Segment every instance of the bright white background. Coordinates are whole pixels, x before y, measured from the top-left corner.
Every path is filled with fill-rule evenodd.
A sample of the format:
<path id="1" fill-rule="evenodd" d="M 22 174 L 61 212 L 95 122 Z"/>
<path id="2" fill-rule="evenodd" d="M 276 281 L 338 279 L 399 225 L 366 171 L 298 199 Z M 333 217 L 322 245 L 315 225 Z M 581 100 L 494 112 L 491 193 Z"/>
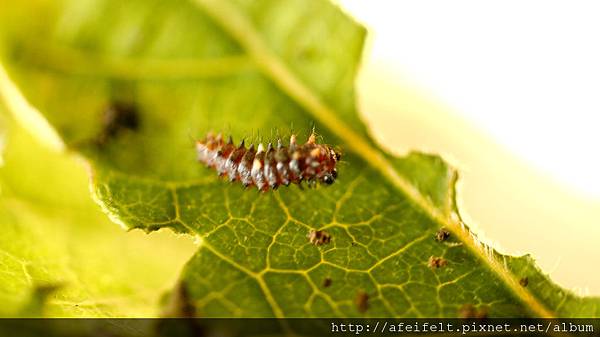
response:
<path id="1" fill-rule="evenodd" d="M 341 0 L 341 7 L 370 29 L 370 37 L 358 86 L 362 111 L 381 143 L 398 153 L 418 149 L 442 154 L 463 172 L 460 189 L 463 211 L 485 239 L 509 253 L 532 253 L 546 272 L 560 283 L 581 293 L 600 294 L 600 272 L 594 267 L 600 259 L 600 21 L 600 1 L 387 1 Z"/>

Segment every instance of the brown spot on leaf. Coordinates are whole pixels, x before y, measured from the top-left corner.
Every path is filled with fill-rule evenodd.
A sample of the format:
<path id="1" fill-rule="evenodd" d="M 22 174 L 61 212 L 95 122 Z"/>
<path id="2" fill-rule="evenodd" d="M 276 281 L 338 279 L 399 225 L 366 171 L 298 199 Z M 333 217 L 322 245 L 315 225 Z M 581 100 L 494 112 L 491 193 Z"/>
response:
<path id="1" fill-rule="evenodd" d="M 368 300 L 369 302 L 369 298 L 368 294 L 363 291 L 359 291 L 356 296 L 355 301 L 356 306 L 358 311 L 362 313 L 366 312 L 368 309 L 369 305 Z"/>
<path id="2" fill-rule="evenodd" d="M 41 296 L 46 297 L 55 292 L 65 286 L 64 285 L 63 283 L 49 283 L 47 284 L 37 284 L 34 288 L 34 294 L 37 295 Z"/>
<path id="3" fill-rule="evenodd" d="M 165 317 L 178 317 L 191 318 L 196 316 L 196 312 L 195 307 L 191 299 L 187 287 L 184 282 L 179 282 L 173 290 L 170 295 L 168 299 L 168 303 L 165 305 L 165 309 L 162 316 Z"/>
<path id="4" fill-rule="evenodd" d="M 139 127 L 139 113 L 136 105 L 131 102 L 122 100 L 118 100 L 110 103 L 105 109 L 103 113 L 101 122 L 102 124 L 102 129 L 97 139 L 98 144 L 104 144 L 111 138 L 118 136 L 123 130 L 137 130 Z"/>
<path id="5" fill-rule="evenodd" d="M 430 256 L 430 257 L 428 261 L 428 266 L 433 269 L 437 269 L 445 266 L 448 264 L 447 260 L 441 257 Z"/>
<path id="6" fill-rule="evenodd" d="M 195 336 L 199 337 L 213 335 L 210 327 L 204 324 L 202 320 L 195 319 L 175 320 L 172 318 L 191 318 L 198 317 L 197 311 L 189 293 L 188 288 L 184 282 L 180 281 L 169 295 L 162 314 L 162 318 L 155 321 L 154 326 L 155 331 L 154 335 L 161 336 L 173 335 L 175 330 L 177 335 L 184 336 Z"/>
<path id="7" fill-rule="evenodd" d="M 519 280 L 519 284 L 524 287 L 527 287 L 528 285 L 528 277 L 524 277 Z"/>
<path id="8" fill-rule="evenodd" d="M 323 287 L 327 288 L 327 287 L 331 286 L 332 282 L 332 279 L 328 277 L 326 277 L 323 282 Z"/>
<path id="9" fill-rule="evenodd" d="M 330 234 L 324 231 L 320 230 L 311 230 L 307 236 L 309 239 L 310 243 L 311 243 L 317 246 L 330 243 L 331 238 Z"/>
<path id="10" fill-rule="evenodd" d="M 446 240 L 450 237 L 450 232 L 446 229 L 444 228 L 440 228 L 436 233 L 435 237 L 436 241 L 441 242 L 442 242 Z"/>
<path id="11" fill-rule="evenodd" d="M 28 317 L 39 317 L 43 316 L 46 309 L 47 303 L 49 298 L 57 291 L 64 287 L 64 283 L 46 283 L 44 284 L 35 284 L 31 295 L 29 299 L 25 304 L 20 310 L 18 314 L 19 316 Z"/>
<path id="12" fill-rule="evenodd" d="M 484 306 L 481 306 L 477 307 L 472 304 L 465 304 L 459 308 L 458 315 L 461 318 L 471 318 L 482 319 L 487 318 L 488 314 L 488 308 Z"/>

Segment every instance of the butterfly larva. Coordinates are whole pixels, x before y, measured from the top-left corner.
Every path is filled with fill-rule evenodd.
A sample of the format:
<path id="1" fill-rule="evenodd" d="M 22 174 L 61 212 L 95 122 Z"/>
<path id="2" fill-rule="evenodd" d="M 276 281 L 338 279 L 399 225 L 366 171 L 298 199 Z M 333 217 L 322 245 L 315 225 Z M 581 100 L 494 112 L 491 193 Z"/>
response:
<path id="1" fill-rule="evenodd" d="M 221 134 L 216 135 L 209 133 L 204 140 L 196 141 L 196 148 L 199 161 L 216 170 L 220 176 L 227 176 L 230 181 L 239 181 L 246 187 L 255 185 L 260 191 L 267 191 L 271 188 L 276 189 L 281 185 L 287 186 L 291 183 L 299 184 L 305 180 L 310 186 L 320 182 L 330 185 L 337 179 L 336 163 L 340 160 L 341 155 L 330 146 L 323 144 L 317 144 L 316 137 L 313 131 L 305 144 L 299 145 L 295 135 L 290 136 L 289 147 L 283 145 L 279 139 L 275 148 L 269 142 L 266 151 L 261 143 L 255 149 L 253 144 L 247 150 L 243 141 L 236 148 L 231 137 L 225 142 Z"/>

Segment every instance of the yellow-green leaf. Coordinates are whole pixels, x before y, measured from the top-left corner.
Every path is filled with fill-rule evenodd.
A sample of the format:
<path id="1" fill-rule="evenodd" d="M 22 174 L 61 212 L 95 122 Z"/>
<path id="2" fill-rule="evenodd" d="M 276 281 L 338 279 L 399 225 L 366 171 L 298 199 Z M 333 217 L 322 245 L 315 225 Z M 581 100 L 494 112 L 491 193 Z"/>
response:
<path id="1" fill-rule="evenodd" d="M 0 175 L 0 226 L 2 232 L 0 242 L 0 316 L 39 317 L 123 317 L 160 316 L 159 300 L 162 293 L 174 284 L 181 267 L 194 249 L 191 239 L 168 232 L 158 232 L 149 236 L 134 232 L 125 233 L 107 219 L 89 197 L 85 168 L 72 155 L 60 154 L 42 148 L 27 134 L 7 121 L 4 114 L 0 114 L 6 143 Z"/>

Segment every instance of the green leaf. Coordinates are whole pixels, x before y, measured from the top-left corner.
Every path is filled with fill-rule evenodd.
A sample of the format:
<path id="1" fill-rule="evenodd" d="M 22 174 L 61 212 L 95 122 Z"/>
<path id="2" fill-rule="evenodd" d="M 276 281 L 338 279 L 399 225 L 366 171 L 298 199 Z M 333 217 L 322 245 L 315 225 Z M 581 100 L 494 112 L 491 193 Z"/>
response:
<path id="1" fill-rule="evenodd" d="M 0 316 L 19 316 L 28 317 L 49 316 L 74 317 L 155 316 L 161 314 L 158 305 L 160 293 L 157 289 L 167 289 L 172 286 L 178 272 L 195 248 L 188 238 L 163 231 L 147 236 L 133 232 L 125 234 L 107 219 L 89 197 L 86 170 L 71 156 L 57 154 L 42 148 L 27 134 L 15 127 L 7 129 L 8 138 L 3 158 L 4 164 L 0 171 L 0 222 L 2 230 L 0 241 Z M 3 117 L 3 127 L 11 124 Z"/>
<path id="2" fill-rule="evenodd" d="M 3 91 L 20 121 L 40 120 L 40 112 L 54 129 L 39 127 L 45 135 L 57 133 L 67 146 L 85 155 L 93 166 L 92 193 L 110 218 L 127 227 L 150 231 L 165 227 L 197 237 L 201 245 L 180 276 L 186 300 L 200 316 L 319 317 L 337 316 L 454 317 L 461 315 L 518 316 L 599 316 L 600 298 L 582 298 L 555 285 L 534 264 L 530 257 L 502 256 L 480 242 L 461 221 L 456 208 L 454 190 L 457 173 L 437 156 L 415 153 L 402 158 L 392 157 L 372 141 L 356 110 L 353 86 L 366 31 L 325 0 L 224 1 L 220 0 L 168 1 L 67 1 L 28 5 L 15 2 L 5 24 L 4 63 L 12 80 L 35 109 L 18 109 L 19 94 L 7 83 Z M 338 181 L 330 187 L 304 190 L 292 187 L 261 194 L 218 179 L 214 172 L 198 165 L 189 136 L 200 137 L 212 130 L 230 134 L 237 140 L 255 135 L 288 134 L 292 124 L 304 138 L 313 122 L 325 143 L 339 146 L 345 153 Z M 106 109 L 117 102 L 136 112 L 140 123 L 103 125 Z M 312 228 L 326 230 L 332 237 L 331 244 L 312 246 L 306 236 Z M 441 242 L 433 239 L 443 226 L 450 231 L 450 239 Z M 430 266 L 432 257 L 444 259 L 438 268 Z"/>

